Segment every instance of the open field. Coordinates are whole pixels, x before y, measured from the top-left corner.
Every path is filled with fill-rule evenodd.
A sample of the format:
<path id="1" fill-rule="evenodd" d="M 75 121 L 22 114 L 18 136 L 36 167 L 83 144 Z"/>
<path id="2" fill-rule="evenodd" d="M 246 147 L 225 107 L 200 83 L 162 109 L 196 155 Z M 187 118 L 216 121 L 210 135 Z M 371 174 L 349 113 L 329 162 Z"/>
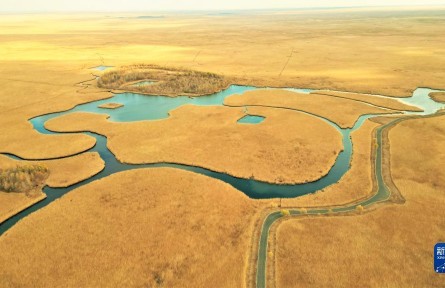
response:
<path id="1" fill-rule="evenodd" d="M 32 193 L 24 194 L 26 193 L 12 193 L 0 192 L 0 223 L 1 223 L 23 210 L 41 201 L 47 197 L 41 190 L 32 190 Z"/>
<path id="2" fill-rule="evenodd" d="M 172 111 L 169 119 L 126 123 L 109 122 L 106 116 L 88 113 L 75 113 L 51 120 L 45 127 L 64 132 L 90 130 L 105 135 L 110 149 L 121 162 L 142 163 L 166 161 L 200 166 L 237 176 L 275 183 L 301 183 L 318 179 L 329 171 L 342 147 L 339 131 L 316 117 L 296 111 L 251 105 L 268 105 L 302 110 L 328 119 L 343 127 L 352 127 L 360 115 L 370 113 L 384 114 L 417 109 L 394 100 L 374 97 L 362 93 L 407 97 L 418 87 L 445 88 L 445 7 L 419 7 L 410 9 L 392 8 L 235 12 L 231 14 L 212 15 L 205 12 L 167 13 L 158 18 L 142 17 L 140 13 L 42 14 L 0 14 L 0 153 L 9 153 L 28 160 L 15 161 L 0 154 L 0 169 L 19 163 L 42 163 L 51 171 L 46 183 L 53 187 L 66 187 L 92 176 L 105 167 L 98 153 L 85 152 L 96 144 L 95 138 L 79 133 L 39 134 L 28 120 L 40 115 L 69 109 L 79 104 L 112 97 L 111 89 L 132 90 L 131 85 L 140 80 L 156 80 L 148 74 L 103 84 L 95 76 L 113 75 L 91 68 L 101 65 L 113 66 L 115 71 L 123 67 L 143 63 L 189 72 L 192 76 L 175 83 L 165 74 L 166 85 L 141 86 L 142 92 L 176 96 L 181 89 L 190 96 L 219 90 L 229 84 L 275 87 L 313 88 L 318 91 L 309 95 L 273 89 L 245 93 L 227 98 L 226 105 L 247 106 L 248 114 L 266 116 L 264 122 L 256 125 L 236 123 L 245 114 L 244 107 L 200 107 L 188 105 Z M 0 237 L 0 287 L 41 286 L 244 287 L 255 279 L 247 274 L 255 264 L 251 248 L 261 223 L 259 215 L 277 207 L 339 205 L 370 195 L 373 191 L 372 174 L 373 132 L 380 124 L 367 120 L 360 129 L 352 133 L 354 148 L 351 170 L 338 182 L 320 192 L 295 199 L 252 200 L 224 182 L 193 173 L 164 168 L 132 170 L 112 175 L 78 188 L 21 220 Z M 409 120 L 391 130 L 391 172 L 397 187 L 407 200 L 404 205 L 387 207 L 352 217 L 328 217 L 287 220 L 277 227 L 275 253 L 275 281 L 278 287 L 318 286 L 403 287 L 432 287 L 444 284 L 432 271 L 432 246 L 443 239 L 445 222 L 437 212 L 443 210 L 445 189 L 444 154 L 445 117 Z M 32 196 L 0 192 L 0 221 L 44 198 L 44 194 L 36 190 Z M 220 75 L 206 87 L 193 86 L 204 81 L 199 75 Z M 443 102 L 443 94 L 433 94 L 433 98 Z"/>
<path id="3" fill-rule="evenodd" d="M 76 85 L 76 83 L 93 78 L 88 70 L 57 64 L 45 63 L 43 67 L 42 64 L 13 62 L 4 62 L 0 71 L 0 84 L 2 88 L 0 95 L 1 102 L 0 107 L 0 126 L 3 130 L 0 134 L 0 152 L 14 154 L 23 158 L 34 159 L 56 158 L 79 153 L 92 147 L 95 143 L 93 138 L 83 135 L 43 135 L 34 130 L 27 119 L 43 114 L 71 108 L 75 105 L 80 103 L 111 96 L 109 93 L 103 93 L 91 86 L 88 90 Z"/>
<path id="4" fill-rule="evenodd" d="M 229 106 L 265 106 L 289 108 L 299 110 L 320 116 L 329 120 L 335 123 L 342 128 L 352 128 L 359 117 L 364 114 L 377 114 L 394 113 L 394 111 L 371 106 L 367 105 L 366 103 L 353 101 L 341 98 L 318 94 L 305 94 L 283 90 L 274 90 L 268 90 L 248 91 L 241 95 L 234 95 L 229 97 L 225 100 L 225 104 Z"/>
<path id="5" fill-rule="evenodd" d="M 170 117 L 164 120 L 118 123 L 107 121 L 105 115 L 86 113 L 74 113 L 53 119 L 46 123 L 47 128 L 54 131 L 92 131 L 107 136 L 109 149 L 124 163 L 146 163 L 171 162 L 203 167 L 244 178 L 250 178 L 273 183 L 301 183 L 317 180 L 329 171 L 342 147 L 340 133 L 327 123 L 315 117 L 296 111 L 258 107 L 249 108 L 249 113 L 266 117 L 264 122 L 254 125 L 238 124 L 237 120 L 244 116 L 243 108 L 237 108 L 210 106 L 209 107 L 186 105 L 170 112 Z M 327 136 L 330 141 L 323 141 Z"/>
<path id="6" fill-rule="evenodd" d="M 199 175 L 173 169 L 140 169 L 116 174 L 102 180 L 93 182 L 69 194 L 23 220 L 0 238 L 0 287 L 28 286 L 77 287 L 83 286 L 184 287 L 184 283 L 189 287 L 243 287 L 248 256 L 253 217 L 260 206 L 266 205 L 266 201 L 253 201 L 223 182 Z M 34 241 L 28 241 L 31 234 Z"/>
<path id="7" fill-rule="evenodd" d="M 409 120 L 401 123 L 390 131 L 391 169 L 394 181 L 407 202 L 402 206 L 388 206 L 361 216 L 311 218 L 285 221 L 278 227 L 276 259 L 276 287 L 290 287 L 315 285 L 319 287 L 331 286 L 333 282 L 340 286 L 380 287 L 384 286 L 399 287 L 439 287 L 444 280 L 432 269 L 433 249 L 435 243 L 442 241 L 445 222 L 437 213 L 445 203 L 443 192 L 445 175 L 441 166 L 444 160 L 441 151 L 445 142 L 444 133 L 444 116 L 432 118 Z M 425 142 L 418 138 L 418 131 L 422 131 L 422 136 L 430 140 Z M 404 139 L 419 139 L 408 142 Z M 337 271 L 334 273 L 324 273 L 327 271 Z"/>
<path id="8" fill-rule="evenodd" d="M 270 86 L 291 86 L 390 95 L 409 96 L 414 89 L 421 86 L 443 88 L 445 44 L 444 10 L 436 7 L 432 8 L 425 7 L 414 10 L 401 9 L 395 12 L 392 8 L 321 11 L 291 11 L 284 14 L 280 11 L 267 11 L 215 16 L 194 14 L 190 15 L 171 14 L 161 18 L 139 19 L 140 14 L 40 15 L 1 15 L 0 61 L 54 61 L 83 64 L 104 60 L 106 65 L 122 65 L 144 63 L 182 67 L 243 78 L 246 83 Z"/>

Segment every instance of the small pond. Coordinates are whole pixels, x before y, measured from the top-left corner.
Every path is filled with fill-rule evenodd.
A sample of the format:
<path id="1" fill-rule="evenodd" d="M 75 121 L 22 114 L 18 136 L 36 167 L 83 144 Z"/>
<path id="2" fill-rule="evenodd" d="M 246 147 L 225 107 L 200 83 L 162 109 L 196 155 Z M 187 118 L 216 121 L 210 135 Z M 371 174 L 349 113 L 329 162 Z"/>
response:
<path id="1" fill-rule="evenodd" d="M 246 115 L 237 121 L 238 123 L 245 124 L 258 124 L 264 121 L 265 117 L 261 116 L 253 115 Z"/>

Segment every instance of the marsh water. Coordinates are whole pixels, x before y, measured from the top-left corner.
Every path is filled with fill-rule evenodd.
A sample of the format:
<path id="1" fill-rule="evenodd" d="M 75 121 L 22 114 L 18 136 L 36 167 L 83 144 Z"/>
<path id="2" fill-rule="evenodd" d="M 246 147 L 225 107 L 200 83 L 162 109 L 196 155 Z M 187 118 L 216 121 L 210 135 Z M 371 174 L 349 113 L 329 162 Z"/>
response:
<path id="1" fill-rule="evenodd" d="M 265 117 L 261 116 L 253 115 L 246 115 L 237 121 L 238 123 L 247 124 L 258 124 L 264 121 Z"/>
<path id="2" fill-rule="evenodd" d="M 96 145 L 88 151 L 98 153 L 105 163 L 105 168 L 98 174 L 86 180 L 66 188 L 52 188 L 47 186 L 43 189 L 48 197 L 4 222 L 0 226 L 0 235 L 19 220 L 29 214 L 47 205 L 56 199 L 76 188 L 80 187 L 86 184 L 121 171 L 144 168 L 168 167 L 185 170 L 215 178 L 228 183 L 251 198 L 259 199 L 270 198 L 288 198 L 300 196 L 317 191 L 337 182 L 349 170 L 353 149 L 350 134 L 361 126 L 365 120 L 376 115 L 362 115 L 351 129 L 343 129 L 333 122 L 327 119 L 319 117 L 340 132 L 342 136 L 343 148 L 327 175 L 314 182 L 291 185 L 282 185 L 266 183 L 253 179 L 244 179 L 231 176 L 231 175 L 210 170 L 203 167 L 169 163 L 143 164 L 126 164 L 119 162 L 107 147 L 107 140 L 104 136 L 89 132 L 82 133 L 96 138 Z M 158 120 L 168 118 L 170 111 L 184 105 L 193 105 L 206 106 L 215 105 L 219 106 L 224 105 L 224 99 L 233 94 L 241 94 L 247 91 L 258 89 L 272 89 L 247 86 L 231 85 L 228 89 L 207 96 L 195 97 L 182 96 L 178 97 L 149 96 L 132 93 L 125 93 L 117 94 L 111 98 L 79 105 L 70 110 L 35 117 L 29 121 L 37 131 L 43 134 L 60 134 L 47 130 L 43 124 L 50 119 L 63 115 L 79 111 L 110 115 L 109 121 L 126 122 L 145 120 Z M 414 92 L 413 97 L 403 99 L 403 102 L 424 108 L 425 112 L 411 112 L 408 114 L 430 114 L 442 109 L 444 105 L 435 102 L 428 97 L 428 93 L 438 91 L 420 87 Z M 260 125 L 265 118 L 246 114 L 245 123 Z M 125 105 L 117 109 L 105 111 L 97 106 L 113 102 L 121 103 Z M 311 93 L 311 89 L 302 89 L 288 88 L 287 90 L 303 93 Z M 9 156 L 18 159 L 22 159 L 15 156 Z"/>

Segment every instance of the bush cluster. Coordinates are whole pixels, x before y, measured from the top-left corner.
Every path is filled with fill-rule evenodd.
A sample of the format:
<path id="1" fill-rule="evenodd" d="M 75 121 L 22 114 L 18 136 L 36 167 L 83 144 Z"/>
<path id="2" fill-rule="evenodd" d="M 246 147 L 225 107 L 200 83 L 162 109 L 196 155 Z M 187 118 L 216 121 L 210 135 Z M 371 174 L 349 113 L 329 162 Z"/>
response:
<path id="1" fill-rule="evenodd" d="M 150 65 L 138 64 L 140 65 L 125 66 L 120 69 L 107 72 L 102 75 L 98 81 L 98 86 L 102 88 L 114 89 L 118 89 L 125 85 L 126 90 L 158 95 L 186 95 L 190 94 L 195 95 L 201 95 L 210 94 L 226 88 L 229 83 L 223 76 L 212 73 L 189 70 L 164 67 L 154 65 Z M 157 82 L 151 85 L 137 86 L 126 85 L 129 83 L 144 80 L 151 80 Z"/>
<path id="2" fill-rule="evenodd" d="M 0 169 L 0 191 L 9 192 L 27 192 L 40 186 L 44 183 L 49 174 L 48 168 L 42 166 L 36 165 L 24 165 L 12 168 L 6 169 Z"/>

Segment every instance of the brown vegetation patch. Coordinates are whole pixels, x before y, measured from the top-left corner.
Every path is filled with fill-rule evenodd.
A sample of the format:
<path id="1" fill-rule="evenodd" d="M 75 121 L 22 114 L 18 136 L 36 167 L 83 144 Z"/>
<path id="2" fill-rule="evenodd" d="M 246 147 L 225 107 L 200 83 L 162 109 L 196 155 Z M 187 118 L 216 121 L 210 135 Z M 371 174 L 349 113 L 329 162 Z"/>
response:
<path id="1" fill-rule="evenodd" d="M 445 92 L 433 92 L 428 95 L 434 100 L 434 101 L 442 103 L 445 103 Z"/>
<path id="2" fill-rule="evenodd" d="M 124 106 L 123 104 L 119 103 L 106 103 L 98 106 L 99 108 L 110 109 L 116 109 Z"/>
<path id="3" fill-rule="evenodd" d="M 13 168 L 8 168 L 6 169 L 0 168 L 0 191 L 7 192 L 19 192 L 26 193 L 42 186 L 49 175 L 49 171 L 46 167 L 38 165 L 21 165 Z"/>
<path id="4" fill-rule="evenodd" d="M 134 164 L 143 163 L 172 162 L 204 167 L 243 178 L 250 178 L 273 183 L 299 183 L 313 181 L 327 174 L 334 163 L 338 154 L 342 148 L 341 135 L 335 128 L 318 118 L 297 111 L 258 107 L 249 107 L 249 113 L 266 117 L 262 123 L 254 125 L 241 125 L 236 122 L 244 115 L 244 109 L 219 106 L 199 106 L 187 105 L 170 112 L 170 117 L 164 120 L 123 123 L 110 122 L 106 120 L 107 116 L 89 113 L 73 113 L 50 120 L 45 124 L 49 129 L 57 131 L 93 131 L 107 136 L 109 148 L 121 162 Z"/>
<path id="5" fill-rule="evenodd" d="M 324 95 L 314 94 L 306 94 L 276 89 L 266 89 L 264 90 L 249 91 L 239 95 L 234 95 L 227 98 L 224 104 L 231 106 L 265 106 L 289 108 L 303 111 L 323 117 L 336 123 L 343 128 L 351 128 L 360 116 L 364 114 L 377 114 L 392 113 L 393 111 L 370 106 L 364 103 Z"/>
<path id="6" fill-rule="evenodd" d="M 122 89 L 128 91 L 139 92 L 154 95 L 165 95 L 169 96 L 186 95 L 198 96 L 211 94 L 225 89 L 230 83 L 222 76 L 212 73 L 154 65 L 142 64 L 126 66 L 104 73 L 97 82 L 99 87 L 111 89 Z M 140 80 L 152 80 L 157 81 L 151 85 L 129 85 Z"/>
<path id="7" fill-rule="evenodd" d="M 129 287 L 243 287 L 252 229 L 253 216 L 261 203 L 252 200 L 230 186 L 220 181 L 190 172 L 167 168 L 155 169 L 144 169 L 121 172 L 79 188 L 22 220 L 0 237 L 0 287 L 25 286 L 105 287 L 112 286 Z"/>
<path id="8" fill-rule="evenodd" d="M 97 152 L 87 152 L 75 156 L 52 160 L 38 161 L 19 161 L 0 155 L 0 165 L 6 167 L 13 167 L 17 165 L 41 165 L 48 168 L 50 172 L 49 176 L 45 181 L 48 186 L 53 187 L 67 187 L 89 178 L 100 172 L 105 167 L 105 163 Z"/>

